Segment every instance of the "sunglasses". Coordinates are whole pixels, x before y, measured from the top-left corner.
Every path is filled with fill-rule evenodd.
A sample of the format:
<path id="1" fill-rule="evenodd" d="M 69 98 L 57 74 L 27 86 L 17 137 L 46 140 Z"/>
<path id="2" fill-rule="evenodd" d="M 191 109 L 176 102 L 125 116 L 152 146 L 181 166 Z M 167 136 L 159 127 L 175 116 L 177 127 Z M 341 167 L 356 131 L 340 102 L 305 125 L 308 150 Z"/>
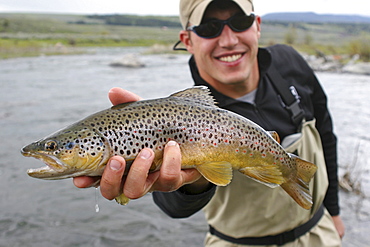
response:
<path id="1" fill-rule="evenodd" d="M 241 32 L 245 31 L 251 27 L 255 20 L 255 16 L 252 12 L 250 15 L 237 15 L 233 16 L 226 20 L 213 19 L 206 22 L 197 26 L 192 26 L 187 28 L 188 31 L 192 31 L 198 35 L 199 37 L 209 39 L 217 37 L 221 34 L 225 25 L 228 25 L 233 31 L 237 32 Z"/>

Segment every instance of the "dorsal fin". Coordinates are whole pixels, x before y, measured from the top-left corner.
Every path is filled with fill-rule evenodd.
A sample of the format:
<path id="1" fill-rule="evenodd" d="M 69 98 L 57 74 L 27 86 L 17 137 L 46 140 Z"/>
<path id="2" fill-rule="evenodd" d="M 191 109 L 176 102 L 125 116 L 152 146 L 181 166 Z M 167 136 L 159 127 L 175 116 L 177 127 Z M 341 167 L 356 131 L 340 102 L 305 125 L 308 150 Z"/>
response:
<path id="1" fill-rule="evenodd" d="M 278 133 L 275 131 L 268 131 L 268 132 L 272 138 L 280 144 L 281 144 L 280 138 Z"/>
<path id="2" fill-rule="evenodd" d="M 204 86 L 194 86 L 196 87 L 189 88 L 182 91 L 177 92 L 169 96 L 170 97 L 178 97 L 194 101 L 203 105 L 206 105 L 215 106 L 216 103 L 214 99 L 210 94 L 208 87 Z"/>
<path id="3" fill-rule="evenodd" d="M 125 102 L 127 103 L 122 103 L 111 107 L 112 110 L 116 110 L 126 107 L 131 104 L 136 102 Z"/>

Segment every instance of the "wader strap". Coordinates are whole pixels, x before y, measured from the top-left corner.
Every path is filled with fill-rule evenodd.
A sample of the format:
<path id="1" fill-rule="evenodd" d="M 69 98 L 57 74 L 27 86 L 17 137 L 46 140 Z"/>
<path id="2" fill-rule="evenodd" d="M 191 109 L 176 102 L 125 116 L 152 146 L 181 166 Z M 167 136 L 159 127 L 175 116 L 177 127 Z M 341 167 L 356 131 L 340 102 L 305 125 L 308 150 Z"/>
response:
<path id="1" fill-rule="evenodd" d="M 289 85 L 287 81 L 283 79 L 279 72 L 277 70 L 273 65 L 271 65 L 267 73 L 267 74 L 275 89 L 276 89 L 282 100 L 286 109 L 291 113 L 291 118 L 293 122 L 296 126 L 300 126 L 301 123 L 304 117 L 304 111 L 299 104 L 300 102 L 298 93 L 295 88 L 294 86 Z"/>
<path id="2" fill-rule="evenodd" d="M 309 232 L 320 220 L 324 213 L 324 207 L 322 204 L 318 210 L 310 220 L 303 224 L 289 231 L 274 235 L 262 237 L 254 237 L 234 238 L 223 234 L 223 233 L 219 232 L 210 225 L 210 233 L 226 241 L 237 244 L 244 245 L 283 245 L 289 242 L 291 242 Z"/>

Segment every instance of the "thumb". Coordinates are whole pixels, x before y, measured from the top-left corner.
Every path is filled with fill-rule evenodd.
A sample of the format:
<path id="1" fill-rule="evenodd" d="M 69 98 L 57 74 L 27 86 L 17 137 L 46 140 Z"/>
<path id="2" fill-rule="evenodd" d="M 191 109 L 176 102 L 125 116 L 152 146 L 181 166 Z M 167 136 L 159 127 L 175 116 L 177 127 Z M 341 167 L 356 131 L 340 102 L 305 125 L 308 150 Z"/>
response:
<path id="1" fill-rule="evenodd" d="M 117 105 L 123 103 L 132 102 L 142 100 L 142 98 L 135 94 L 129 91 L 125 90 L 121 88 L 116 87 L 114 88 L 113 88 L 109 91 L 108 96 L 110 100 L 113 105 Z"/>

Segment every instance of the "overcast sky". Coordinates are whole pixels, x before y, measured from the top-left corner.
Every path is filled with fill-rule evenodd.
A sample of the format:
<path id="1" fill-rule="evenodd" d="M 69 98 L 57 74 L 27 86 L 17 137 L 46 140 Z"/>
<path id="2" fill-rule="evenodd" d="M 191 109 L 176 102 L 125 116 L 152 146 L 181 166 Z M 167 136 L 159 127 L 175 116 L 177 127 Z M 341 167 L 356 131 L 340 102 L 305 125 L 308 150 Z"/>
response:
<path id="1" fill-rule="evenodd" d="M 144 15 L 178 15 L 178 6 L 179 0 L 0 0 L 0 12 L 36 12 L 90 14 L 109 13 L 135 14 Z M 313 0 L 309 1 L 291 0 L 283 0 L 279 1 L 273 0 L 254 0 L 255 12 L 260 15 L 275 12 L 314 12 L 322 14 L 354 14 L 370 16 L 370 9 L 368 0 L 353 0 L 349 1 L 339 0 Z"/>

